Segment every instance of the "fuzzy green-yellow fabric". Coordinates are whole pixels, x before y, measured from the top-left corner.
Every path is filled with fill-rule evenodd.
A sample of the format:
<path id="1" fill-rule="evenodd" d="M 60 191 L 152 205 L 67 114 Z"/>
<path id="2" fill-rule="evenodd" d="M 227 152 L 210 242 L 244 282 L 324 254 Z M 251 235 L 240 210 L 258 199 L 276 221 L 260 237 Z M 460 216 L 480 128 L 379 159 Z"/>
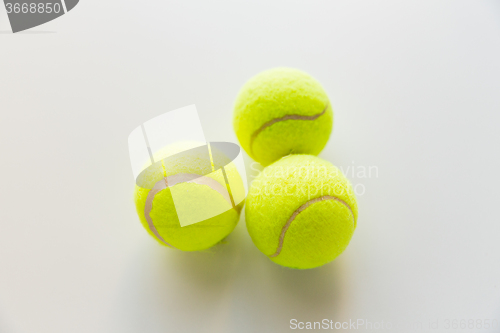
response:
<path id="1" fill-rule="evenodd" d="M 286 267 L 301 269 L 315 268 L 333 260 L 345 250 L 355 230 L 358 212 L 356 198 L 351 184 L 338 168 L 320 158 L 309 155 L 290 155 L 279 160 L 266 168 L 252 183 L 246 201 L 245 211 L 247 228 L 252 239 L 257 248 L 275 262 Z M 284 233 L 284 227 L 297 210 L 300 211 L 291 222 Z M 275 255 L 279 248 L 281 235 L 283 235 L 279 254 Z"/>
<path id="2" fill-rule="evenodd" d="M 174 186 L 183 186 L 188 189 L 199 191 L 212 198 L 207 204 L 222 206 L 226 206 L 227 210 L 222 214 L 192 225 L 181 227 L 174 205 L 169 188 L 163 190 L 156 196 L 153 204 L 153 208 L 150 214 L 156 228 L 163 239 L 176 248 L 185 251 L 200 251 L 211 247 L 219 242 L 232 232 L 239 219 L 239 212 L 241 206 L 237 209 L 232 209 L 222 197 L 204 185 L 185 183 Z M 151 236 L 157 240 L 162 245 L 166 245 L 157 238 L 150 229 L 144 215 L 144 208 L 147 195 L 149 190 L 143 189 L 136 186 L 134 196 L 137 212 L 141 223 Z M 196 203 L 197 206 L 204 207 L 205 205 Z"/>
<path id="3" fill-rule="evenodd" d="M 332 131 L 333 123 L 333 111 L 327 95 L 319 82 L 306 73 L 299 70 L 287 68 L 277 68 L 262 72 L 249 80 L 241 89 L 236 99 L 233 116 L 233 126 L 239 141 L 244 150 L 256 161 L 265 166 L 289 154 L 319 154 L 326 144 Z M 307 119 L 319 115 L 316 119 Z"/>
<path id="4" fill-rule="evenodd" d="M 234 208 L 216 191 L 208 186 L 187 182 L 183 182 L 162 190 L 154 197 L 152 208 L 149 214 L 157 231 L 164 240 L 175 248 L 186 251 L 197 251 L 206 249 L 218 243 L 233 231 L 238 222 L 243 202 Z M 222 172 L 210 173 L 210 165 L 203 156 L 190 155 L 175 159 L 170 159 L 164 164 L 160 164 L 160 168 L 152 168 L 149 173 L 142 175 L 142 183 L 150 187 L 165 176 L 171 176 L 181 174 L 206 174 L 206 177 L 212 178 L 226 188 Z M 191 209 L 195 212 L 201 210 L 216 209 L 224 213 L 197 223 L 181 227 L 177 210 L 181 207 Z M 145 205 L 147 197 L 151 189 L 135 185 L 134 200 L 140 221 L 149 234 L 162 245 L 167 246 L 151 231 L 145 216 Z M 154 160 L 159 161 L 183 151 L 200 145 L 195 142 L 184 142 L 168 146 L 154 154 Z M 172 193 L 173 189 L 178 193 L 187 192 L 194 193 L 199 200 L 182 206 L 174 204 Z M 230 163 L 226 166 L 227 177 L 235 183 L 241 183 L 241 189 L 231 189 L 235 192 L 243 191 L 242 181 L 234 165 Z"/>

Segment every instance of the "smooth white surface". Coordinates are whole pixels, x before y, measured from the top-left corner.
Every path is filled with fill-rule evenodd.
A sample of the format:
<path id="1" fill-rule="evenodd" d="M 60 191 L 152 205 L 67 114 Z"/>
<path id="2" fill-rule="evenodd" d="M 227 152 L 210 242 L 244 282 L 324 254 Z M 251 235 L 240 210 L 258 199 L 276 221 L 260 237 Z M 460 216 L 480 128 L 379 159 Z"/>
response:
<path id="1" fill-rule="evenodd" d="M 72 11 L 59 19 L 20 35 L 0 34 L 0 168 L 2 183 L 0 190 L 0 332 L 289 332 L 290 320 L 311 321 L 326 319 L 340 322 L 359 319 L 405 325 L 422 322 L 423 329 L 392 329 L 396 332 L 428 331 L 429 323 L 438 321 L 439 331 L 453 332 L 445 329 L 445 319 L 500 319 L 500 227 L 499 210 L 500 10 L 498 1 L 421 1 L 417 2 L 285 1 L 220 2 L 84 0 Z M 260 71 L 277 66 L 289 66 L 306 70 L 324 84 L 335 110 L 335 132 L 321 156 L 344 169 L 354 185 L 364 185 L 365 193 L 359 196 L 359 226 L 347 251 L 332 264 L 310 271 L 292 271 L 273 264 L 251 244 L 243 216 L 235 232 L 221 245 L 205 253 L 182 253 L 161 247 L 141 228 L 132 200 L 133 183 L 126 138 L 137 125 L 168 110 L 196 103 L 207 141 L 236 141 L 231 122 L 232 103 L 242 83 Z M 0 10 L 0 31 L 9 29 L 5 12 Z M 259 169 L 246 159 L 248 173 L 254 177 Z M 376 166 L 370 177 L 364 178 L 361 169 Z"/>

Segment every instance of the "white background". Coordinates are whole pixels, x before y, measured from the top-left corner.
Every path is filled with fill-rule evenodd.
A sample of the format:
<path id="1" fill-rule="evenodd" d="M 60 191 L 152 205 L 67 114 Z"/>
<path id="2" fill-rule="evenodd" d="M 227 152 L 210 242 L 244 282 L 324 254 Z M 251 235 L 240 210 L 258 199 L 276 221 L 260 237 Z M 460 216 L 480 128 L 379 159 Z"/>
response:
<path id="1" fill-rule="evenodd" d="M 443 333 L 446 319 L 500 319 L 499 117 L 500 109 L 500 3 L 491 1 L 251 1 L 165 1 L 83 0 L 69 14 L 24 33 L 12 35 L 4 9 L 0 7 L 0 208 L 0 332 L 289 332 L 290 320 L 313 321 L 328 319 L 341 322 L 358 319 L 403 325 L 397 332 L 428 331 L 428 324 L 437 322 Z M 348 249 L 336 261 L 316 270 L 296 271 L 276 266 L 256 249 L 246 231 L 244 217 L 225 243 L 204 253 L 183 253 L 161 247 L 144 231 L 136 215 L 132 195 L 134 185 L 126 140 L 131 130 L 152 117 L 186 105 L 197 104 L 207 140 L 236 141 L 231 122 L 232 105 L 242 83 L 260 71 L 277 66 L 297 67 L 310 73 L 325 86 L 335 110 L 334 132 L 321 156 L 344 169 L 376 166 L 378 173 L 365 178 L 347 172 L 352 182 L 364 186 L 365 193 L 359 196 L 359 225 Z M 246 158 L 250 178 L 257 168 Z M 422 329 L 408 328 L 421 322 Z"/>

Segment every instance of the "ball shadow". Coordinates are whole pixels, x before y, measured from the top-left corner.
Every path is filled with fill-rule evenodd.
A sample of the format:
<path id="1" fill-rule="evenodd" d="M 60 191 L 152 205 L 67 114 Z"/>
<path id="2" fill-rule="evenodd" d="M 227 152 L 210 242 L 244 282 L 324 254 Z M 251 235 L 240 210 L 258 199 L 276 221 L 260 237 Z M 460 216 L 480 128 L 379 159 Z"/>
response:
<path id="1" fill-rule="evenodd" d="M 255 331 L 271 331 L 275 332 L 288 331 L 290 327 L 290 320 L 295 319 L 303 321 L 320 321 L 324 319 L 335 319 L 343 316 L 343 310 L 347 297 L 345 278 L 342 273 L 345 269 L 345 263 L 341 261 L 336 261 L 315 269 L 303 270 L 291 269 L 277 265 L 256 249 L 250 241 L 250 244 L 244 244 L 244 265 L 238 275 L 239 288 L 235 289 L 235 298 L 242 301 L 241 307 L 252 308 L 250 312 L 234 311 L 232 320 L 235 325 L 251 327 Z"/>
<path id="2" fill-rule="evenodd" d="M 118 302 L 121 306 L 113 315 L 120 318 L 120 327 L 113 326 L 112 329 L 127 332 L 145 331 L 150 332 L 173 332 L 177 331 L 188 332 L 224 331 L 224 325 L 229 321 L 226 317 L 231 301 L 231 290 L 236 270 L 240 266 L 238 241 L 241 231 L 236 230 L 219 244 L 208 250 L 199 252 L 183 252 L 148 243 L 141 252 L 137 254 L 130 263 L 127 276 L 123 280 L 117 292 Z"/>
<path id="3" fill-rule="evenodd" d="M 272 262 L 255 247 L 247 233 L 243 217 L 233 233 L 220 244 L 204 252 L 184 252 L 170 249 L 148 243 L 134 257 L 117 293 L 121 306 L 114 315 L 120 318 L 120 328 L 115 325 L 111 328 L 125 332 L 147 331 L 152 332 L 178 331 L 189 332 L 245 332 L 245 327 L 250 331 L 269 331 L 278 332 L 290 329 L 290 319 L 306 321 L 320 321 L 325 318 L 334 319 L 341 315 L 347 292 L 344 287 L 343 262 L 337 261 L 316 269 L 304 270 L 296 270 L 282 267 Z"/>

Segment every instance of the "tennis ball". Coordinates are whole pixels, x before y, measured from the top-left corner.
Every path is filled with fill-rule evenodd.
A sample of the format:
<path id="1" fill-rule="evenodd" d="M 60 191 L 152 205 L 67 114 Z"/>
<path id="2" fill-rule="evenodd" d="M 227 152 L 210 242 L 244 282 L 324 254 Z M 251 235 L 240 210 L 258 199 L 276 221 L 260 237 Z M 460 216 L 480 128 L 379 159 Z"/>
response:
<path id="1" fill-rule="evenodd" d="M 290 268 L 305 269 L 321 266 L 333 260 L 345 250 L 355 230 L 358 212 L 356 200 L 352 186 L 343 174 L 330 163 L 312 155 L 291 155 L 281 159 L 268 167 L 253 181 L 247 197 L 245 211 L 247 228 L 254 243 L 258 249 L 276 263 Z"/>
<path id="2" fill-rule="evenodd" d="M 331 133 L 333 125 L 333 111 L 327 95 L 318 81 L 306 73 L 295 69 L 285 68 L 277 68 L 262 72 L 249 80 L 240 91 L 235 102 L 233 117 L 233 126 L 239 141 L 241 145 L 251 158 L 265 166 L 289 154 L 307 154 L 318 155 L 325 146 Z"/>
<path id="3" fill-rule="evenodd" d="M 161 244 L 170 247 L 186 251 L 196 251 L 206 249 L 218 243 L 233 231 L 237 224 L 243 201 L 235 207 L 233 197 L 244 195 L 244 190 L 242 181 L 235 166 L 228 159 L 225 168 L 226 176 L 232 185 L 230 189 L 226 185 L 225 179 L 221 170 L 212 173 L 212 166 L 209 155 L 199 153 L 185 154 L 177 154 L 192 148 L 200 146 L 197 142 L 184 142 L 168 146 L 152 155 L 157 163 L 143 171 L 140 177 L 141 186 L 135 185 L 134 197 L 137 213 L 142 224 L 149 234 Z M 181 227 L 179 216 L 197 219 L 201 216 L 206 216 L 210 212 L 212 217 L 197 223 Z M 212 149 L 212 154 L 219 162 L 224 158 L 223 154 Z"/>

